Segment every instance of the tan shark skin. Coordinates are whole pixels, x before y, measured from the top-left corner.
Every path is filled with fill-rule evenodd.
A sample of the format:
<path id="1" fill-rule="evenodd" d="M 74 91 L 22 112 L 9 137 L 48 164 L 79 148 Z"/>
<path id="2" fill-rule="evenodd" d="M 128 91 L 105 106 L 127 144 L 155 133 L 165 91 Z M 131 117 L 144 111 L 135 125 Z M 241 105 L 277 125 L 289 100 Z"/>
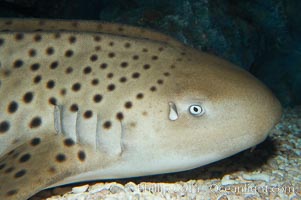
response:
<path id="1" fill-rule="evenodd" d="M 181 171 L 204 165 L 232 155 L 257 144 L 265 139 L 270 129 L 279 121 L 281 114 L 280 103 L 266 87 L 247 72 L 222 59 L 190 48 L 162 34 L 139 28 L 115 24 L 81 21 L 73 21 L 2 19 L 0 23 L 0 153 L 0 182 L 5 184 L 0 184 L 0 199 L 25 199 L 46 187 L 80 181 L 110 178 L 118 178 Z M 169 103 L 173 104 L 177 110 L 178 117 L 175 121 L 169 119 Z M 205 111 L 199 116 L 192 115 L 189 110 L 191 105 L 197 105 Z"/>

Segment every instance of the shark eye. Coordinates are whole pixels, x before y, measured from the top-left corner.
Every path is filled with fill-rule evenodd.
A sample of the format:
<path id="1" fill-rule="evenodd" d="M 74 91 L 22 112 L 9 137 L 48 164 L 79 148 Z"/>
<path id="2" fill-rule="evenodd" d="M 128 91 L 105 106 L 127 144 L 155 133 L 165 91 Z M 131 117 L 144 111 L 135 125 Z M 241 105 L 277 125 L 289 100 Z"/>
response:
<path id="1" fill-rule="evenodd" d="M 199 116 L 203 114 L 204 113 L 204 109 L 199 105 L 192 105 L 189 107 L 189 111 L 191 115 L 195 116 Z"/>

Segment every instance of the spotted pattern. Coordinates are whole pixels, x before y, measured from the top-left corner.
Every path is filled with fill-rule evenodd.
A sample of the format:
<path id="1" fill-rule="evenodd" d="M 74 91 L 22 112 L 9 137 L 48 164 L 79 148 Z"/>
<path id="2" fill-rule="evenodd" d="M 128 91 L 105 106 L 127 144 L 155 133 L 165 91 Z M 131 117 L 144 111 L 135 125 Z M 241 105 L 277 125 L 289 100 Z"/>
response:
<path id="1" fill-rule="evenodd" d="M 55 104 L 64 107 L 68 113 L 77 113 L 80 118 L 88 123 L 100 115 L 103 131 L 111 131 L 135 111 L 155 92 L 164 92 L 164 86 L 169 83 L 170 77 L 177 68 L 177 62 L 183 62 L 185 53 L 179 52 L 174 57 L 168 55 L 172 50 L 164 44 L 152 44 L 147 40 L 142 40 L 124 37 L 115 39 L 108 34 L 88 34 L 82 35 L 75 32 L 67 32 L 51 28 L 52 33 L 47 33 L 40 32 L 47 26 L 47 22 L 40 20 L 33 32 L 17 32 L 11 35 L 0 32 L 0 65 L 10 67 L 5 70 L 0 69 L 0 96 L 5 98 L 0 104 L 0 110 L 4 110 L 4 118 L 0 118 L 0 138 L 13 133 L 12 129 L 15 125 L 17 117 L 24 116 L 24 109 L 32 111 L 24 119 L 24 125 L 19 130 L 42 130 L 48 126 L 48 118 L 44 116 L 45 112 L 49 112 Z M 87 153 L 82 149 L 75 149 L 77 144 L 70 137 L 60 143 L 64 149 L 54 149 L 51 155 L 54 162 L 49 162 L 49 166 L 43 169 L 47 173 L 52 174 L 59 173 L 62 166 L 74 158 L 81 163 L 87 162 Z M 10 156 L 20 163 L 20 167 L 13 168 L 9 163 L 0 163 L 0 171 L 8 173 L 14 179 L 22 180 L 29 177 L 30 171 L 22 166 L 30 165 L 36 156 L 28 150 L 20 152 L 12 152 Z M 7 88 L 6 80 L 13 80 L 16 74 L 22 77 L 15 81 L 16 87 L 21 89 L 15 96 L 6 98 L 5 91 L 1 88 Z M 38 149 L 44 146 L 40 137 L 34 137 L 26 144 L 33 149 Z M 4 59 L 7 54 L 5 49 L 11 42 L 15 43 L 19 53 L 10 55 L 10 60 Z M 15 196 L 22 189 L 17 187 L 3 192 L 8 197 Z M 114 29 L 120 33 L 126 33 L 126 27 L 121 26 Z M 73 22 L 69 27 L 80 28 L 81 23 Z M 102 118 L 103 107 L 108 113 L 107 117 Z M 13 27 L 13 20 L 9 20 L 5 25 Z M 114 105 L 115 99 L 121 100 L 120 104 Z M 146 111 L 140 111 L 141 115 L 147 116 Z M 136 123 L 131 123 L 132 128 L 136 127 Z M 102 30 L 102 26 L 97 26 L 97 30 Z M 73 155 L 64 150 L 72 150 Z M 119 97 L 126 96 L 126 101 Z M 68 26 L 61 28 L 68 30 Z M 34 109 L 37 105 L 40 109 Z"/>

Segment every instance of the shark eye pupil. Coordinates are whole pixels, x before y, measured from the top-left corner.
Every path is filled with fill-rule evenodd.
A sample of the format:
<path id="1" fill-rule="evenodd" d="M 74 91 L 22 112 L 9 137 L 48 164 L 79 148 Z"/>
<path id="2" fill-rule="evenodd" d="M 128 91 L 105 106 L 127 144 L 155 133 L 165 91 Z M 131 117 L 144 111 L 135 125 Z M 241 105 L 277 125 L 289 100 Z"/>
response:
<path id="1" fill-rule="evenodd" d="M 194 116 L 199 116 L 203 114 L 204 112 L 203 108 L 201 106 L 197 105 L 191 105 L 189 108 L 190 115 L 191 114 Z"/>

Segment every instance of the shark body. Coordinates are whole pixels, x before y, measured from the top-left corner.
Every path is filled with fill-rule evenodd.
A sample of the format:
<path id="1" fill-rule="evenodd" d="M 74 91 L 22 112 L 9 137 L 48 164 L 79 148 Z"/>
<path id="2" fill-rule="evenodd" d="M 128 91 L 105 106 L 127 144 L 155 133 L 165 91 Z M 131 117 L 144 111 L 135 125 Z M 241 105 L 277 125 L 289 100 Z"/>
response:
<path id="1" fill-rule="evenodd" d="M 115 24 L 80 21 L 31 20 L 4 20 L 0 21 L 0 180 L 0 199 L 25 199 L 47 187 L 81 181 L 138 176 L 186 170 L 207 164 L 232 155 L 257 144 L 265 139 L 269 130 L 279 121 L 281 110 L 279 102 L 266 87 L 248 73 L 228 62 L 211 55 L 197 51 L 162 34 L 139 28 Z"/>

